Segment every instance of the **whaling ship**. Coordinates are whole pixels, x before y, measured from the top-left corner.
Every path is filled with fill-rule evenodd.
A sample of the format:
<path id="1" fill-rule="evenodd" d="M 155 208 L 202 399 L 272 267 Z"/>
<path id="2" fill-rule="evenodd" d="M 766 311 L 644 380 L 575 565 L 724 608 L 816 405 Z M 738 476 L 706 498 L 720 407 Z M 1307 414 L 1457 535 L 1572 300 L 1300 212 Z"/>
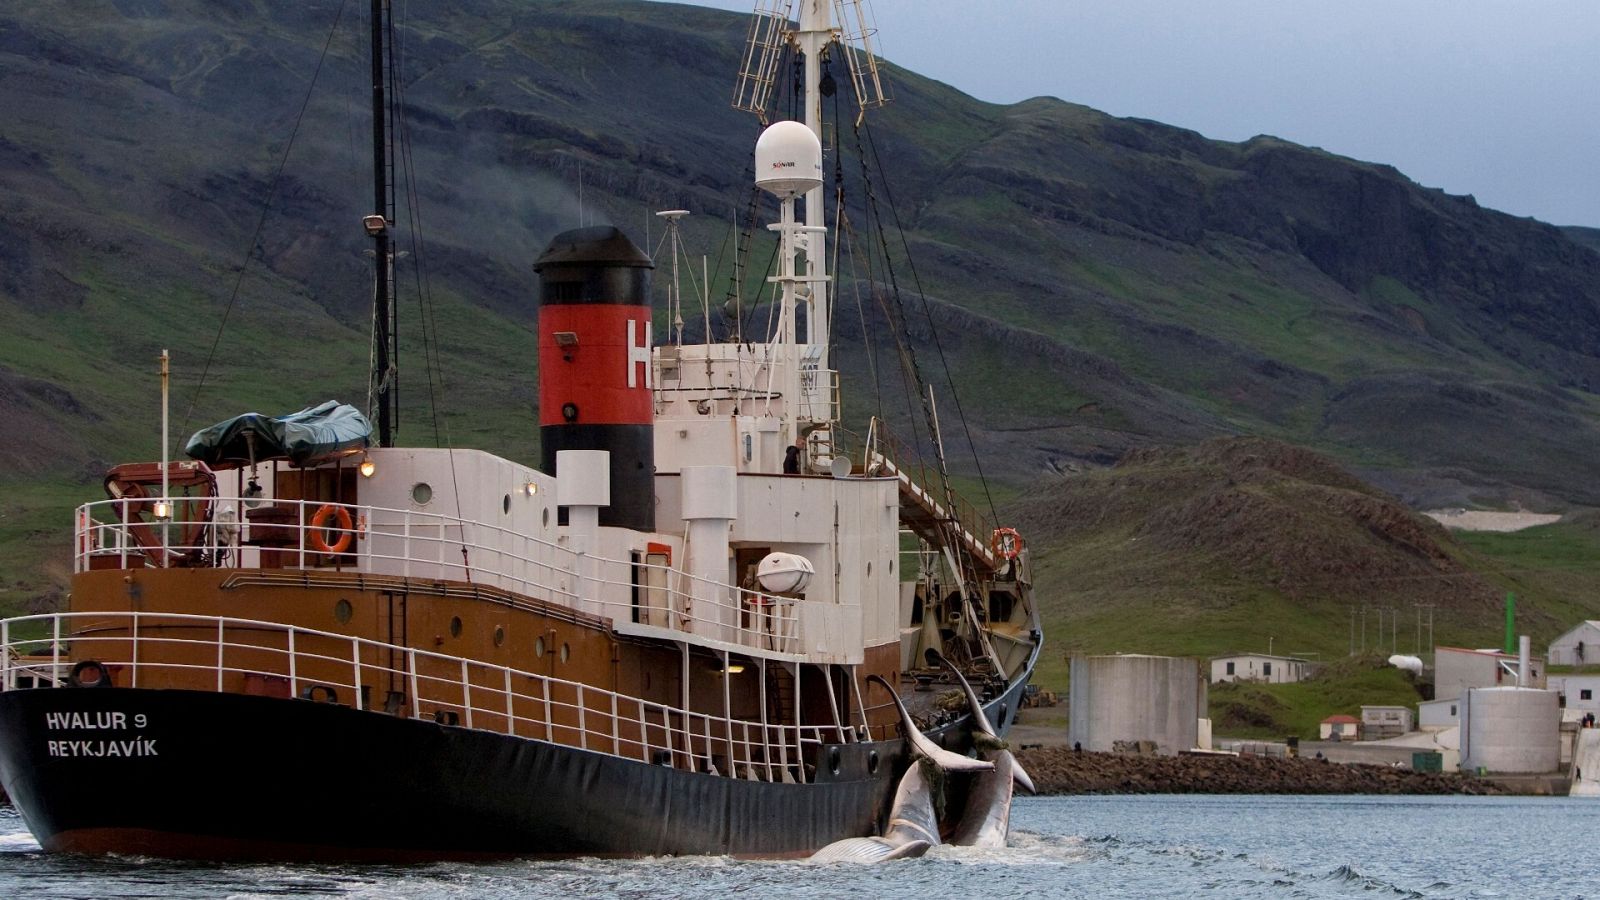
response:
<path id="1" fill-rule="evenodd" d="M 47 851 L 243 858 L 382 858 L 690 854 L 793 856 L 883 829 L 898 777 L 909 764 L 900 717 L 870 675 L 890 683 L 942 744 L 960 751 L 972 741 L 964 716 L 935 710 L 936 649 L 964 670 L 1002 734 L 1017 709 L 1042 642 L 1021 537 L 961 510 L 945 479 L 920 479 L 877 424 L 847 452 L 826 336 L 830 287 L 822 219 L 819 62 L 828 57 L 848 70 L 859 98 L 876 97 L 873 57 L 837 21 L 860 21 L 856 4 L 802 0 L 797 27 L 783 1 L 757 11 L 737 106 L 764 108 L 784 48 L 804 60 L 805 121 L 772 124 L 756 145 L 757 183 L 779 201 L 775 329 L 766 342 L 653 341 L 650 258 L 614 227 L 560 234 L 539 259 L 540 469 L 474 450 L 392 447 L 388 361 L 392 213 L 382 138 L 375 140 L 378 210 L 364 223 L 375 244 L 379 332 L 377 436 L 360 411 L 331 403 L 288 417 L 241 416 L 195 434 L 184 461 L 117 465 L 104 480 L 109 497 L 76 510 L 70 611 L 0 621 L 0 780 Z M 374 115 L 381 128 L 388 65 L 374 56 Z M 387 0 L 373 0 L 374 44 L 382 51 Z"/>

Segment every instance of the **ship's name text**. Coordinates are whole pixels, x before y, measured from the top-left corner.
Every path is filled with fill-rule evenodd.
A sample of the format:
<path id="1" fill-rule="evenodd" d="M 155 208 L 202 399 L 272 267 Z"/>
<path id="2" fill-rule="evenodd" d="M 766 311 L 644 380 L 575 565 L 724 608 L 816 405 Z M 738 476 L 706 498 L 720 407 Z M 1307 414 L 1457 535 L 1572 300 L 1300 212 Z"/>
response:
<path id="1" fill-rule="evenodd" d="M 135 714 L 130 718 L 125 712 L 46 712 L 46 727 L 53 730 L 122 730 L 130 727 L 143 729 L 149 723 L 146 714 Z"/>
<path id="2" fill-rule="evenodd" d="M 138 738 L 131 740 L 50 740 L 46 742 L 48 755 L 55 757 L 142 757 L 158 755 L 155 739 Z"/>
<path id="3" fill-rule="evenodd" d="M 158 755 L 157 740 L 135 734 L 131 739 L 66 740 L 46 740 L 46 748 L 49 756 L 79 758 L 149 757 Z M 52 712 L 45 715 L 45 727 L 51 730 L 106 731 L 146 728 L 149 723 L 147 714 L 102 711 L 98 712 Z"/>

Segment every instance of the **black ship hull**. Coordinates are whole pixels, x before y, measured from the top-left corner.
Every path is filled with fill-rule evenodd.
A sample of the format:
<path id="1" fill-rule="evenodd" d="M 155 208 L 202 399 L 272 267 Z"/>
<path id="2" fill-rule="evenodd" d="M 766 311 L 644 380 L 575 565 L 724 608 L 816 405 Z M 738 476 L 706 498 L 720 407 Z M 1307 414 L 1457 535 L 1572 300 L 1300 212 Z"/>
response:
<path id="1" fill-rule="evenodd" d="M 422 859 L 720 854 L 760 857 L 802 857 L 838 839 L 879 833 L 904 762 L 902 742 L 853 743 L 816 749 L 814 783 L 765 782 L 690 772 L 540 741 L 302 700 L 176 690 L 64 688 L 7 691 L 0 695 L 0 781 L 46 851 L 133 854 L 180 858 L 277 859 Z M 1016 710 L 1021 681 L 988 706 Z M 952 747 L 967 738 L 963 720 L 943 729 Z"/>

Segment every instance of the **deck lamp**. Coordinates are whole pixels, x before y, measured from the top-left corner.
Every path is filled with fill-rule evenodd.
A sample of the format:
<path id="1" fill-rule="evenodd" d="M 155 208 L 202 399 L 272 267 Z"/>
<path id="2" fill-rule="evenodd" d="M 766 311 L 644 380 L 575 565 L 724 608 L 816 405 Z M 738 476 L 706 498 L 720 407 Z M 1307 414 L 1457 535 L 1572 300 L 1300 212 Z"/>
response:
<path id="1" fill-rule="evenodd" d="M 376 468 L 375 462 L 371 458 L 364 455 L 358 469 L 363 478 L 370 478 L 375 474 Z"/>
<path id="2" fill-rule="evenodd" d="M 170 504 L 166 499 L 155 501 L 153 508 L 155 518 L 159 520 L 169 520 L 171 517 L 171 508 Z"/>

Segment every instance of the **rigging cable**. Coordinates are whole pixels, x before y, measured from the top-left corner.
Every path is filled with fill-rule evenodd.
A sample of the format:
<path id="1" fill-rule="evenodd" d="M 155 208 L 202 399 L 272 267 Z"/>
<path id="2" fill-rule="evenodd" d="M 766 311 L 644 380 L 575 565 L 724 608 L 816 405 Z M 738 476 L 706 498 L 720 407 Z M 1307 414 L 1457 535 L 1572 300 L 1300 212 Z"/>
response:
<path id="1" fill-rule="evenodd" d="M 884 193 L 905 253 L 915 288 L 923 306 L 923 310 L 959 419 L 977 470 L 979 481 L 992 517 L 998 522 L 999 518 L 983 472 L 981 458 L 976 449 L 971 432 L 935 323 L 931 314 L 931 306 L 921 284 L 919 275 L 910 253 L 909 243 L 892 197 L 892 191 L 885 180 Z M 871 148 L 874 162 L 882 172 L 881 162 L 869 124 L 866 129 L 868 146 Z"/>
<path id="2" fill-rule="evenodd" d="M 447 450 L 457 519 L 461 524 L 461 551 L 465 581 L 473 581 L 467 546 L 466 522 L 462 514 L 459 479 L 448 421 L 439 415 L 439 401 L 446 391 L 436 307 L 431 290 L 431 280 L 423 251 L 424 246 L 420 196 L 416 181 L 412 139 L 406 118 L 398 113 L 404 105 L 403 89 L 397 74 L 391 74 L 394 103 L 391 118 L 397 123 L 402 173 L 405 184 L 406 209 L 410 227 L 409 237 L 413 259 L 413 276 L 418 295 L 419 324 L 422 334 L 425 377 L 435 441 Z M 391 44 L 394 61 L 390 73 L 398 73 L 401 46 L 394 40 L 391 19 Z"/>
<path id="3" fill-rule="evenodd" d="M 198 399 L 203 389 L 223 334 L 239 295 L 245 273 L 263 232 L 264 224 L 317 83 L 320 74 L 341 20 L 347 0 L 342 0 L 329 31 L 306 92 L 296 116 L 293 128 L 271 183 L 249 243 L 202 370 L 200 378 L 193 391 L 178 433 L 182 434 L 187 431 Z"/>

